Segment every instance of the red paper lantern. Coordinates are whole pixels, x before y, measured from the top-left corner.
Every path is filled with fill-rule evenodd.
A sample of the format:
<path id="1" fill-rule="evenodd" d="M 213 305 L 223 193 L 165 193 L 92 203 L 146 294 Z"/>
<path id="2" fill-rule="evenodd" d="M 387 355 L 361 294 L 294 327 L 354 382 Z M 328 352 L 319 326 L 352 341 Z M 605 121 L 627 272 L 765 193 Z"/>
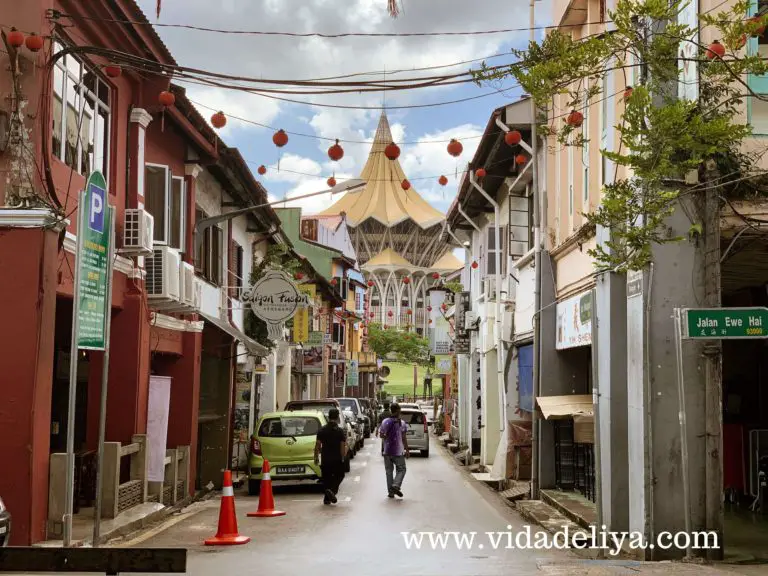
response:
<path id="1" fill-rule="evenodd" d="M 372 280 L 368 280 L 367 284 L 369 287 L 373 287 L 374 285 L 374 281 Z"/>
<path id="2" fill-rule="evenodd" d="M 758 25 L 758 27 L 754 32 L 753 36 L 761 36 L 765 33 L 766 25 L 762 23 L 762 18 L 759 16 L 755 16 L 747 20 L 751 24 Z"/>
<path id="3" fill-rule="evenodd" d="M 529 157 L 524 154 L 520 154 L 515 157 L 515 163 L 520 166 L 524 165 L 528 162 L 528 158 Z"/>
<path id="4" fill-rule="evenodd" d="M 478 168 L 475 172 L 475 174 L 476 178 L 480 180 L 484 178 L 487 174 L 486 170 L 483 168 Z"/>
<path id="5" fill-rule="evenodd" d="M 327 184 L 329 188 L 331 188 L 335 187 L 337 183 L 335 178 L 332 176 L 327 179 Z"/>
<path id="6" fill-rule="evenodd" d="M 432 311 L 432 307 L 431 306 L 427 306 L 427 311 L 430 312 Z"/>
<path id="7" fill-rule="evenodd" d="M 627 101 L 630 99 L 633 93 L 633 87 L 629 86 L 627 86 L 624 91 L 623 96 L 624 100 Z"/>
<path id="8" fill-rule="evenodd" d="M 227 119 L 223 112 L 220 111 L 215 113 L 211 117 L 211 123 L 214 128 L 220 129 L 224 127 L 227 123 Z"/>
<path id="9" fill-rule="evenodd" d="M 447 150 L 450 155 L 454 157 L 457 157 L 461 155 L 463 151 L 463 145 L 459 141 L 455 139 L 451 139 L 447 147 Z"/>
<path id="10" fill-rule="evenodd" d="M 280 148 L 286 145 L 289 139 L 287 133 L 283 129 L 279 129 L 272 137 L 273 142 L 276 146 Z"/>
<path id="11" fill-rule="evenodd" d="M 438 180 L 439 184 L 442 186 L 443 186 L 447 185 L 448 181 L 447 177 L 443 175 L 441 175 Z"/>
<path id="12" fill-rule="evenodd" d="M 387 314 L 388 316 L 389 317 L 393 317 L 393 313 L 390 309 L 390 312 L 389 310 Z"/>
<path id="13" fill-rule="evenodd" d="M 713 60 L 717 57 L 722 58 L 725 56 L 726 51 L 725 46 L 718 41 L 719 40 L 714 40 L 708 47 L 706 54 L 707 59 Z"/>
<path id="14" fill-rule="evenodd" d="M 472 269 L 476 269 L 480 266 L 479 265 L 477 261 L 473 261 L 471 265 Z"/>
<path id="15" fill-rule="evenodd" d="M 121 76 L 122 70 L 120 66 L 112 64 L 113 65 L 108 65 L 103 68 L 106 75 L 111 78 L 115 78 Z"/>
<path id="16" fill-rule="evenodd" d="M 336 278 L 332 278 L 330 281 L 330 283 L 332 286 L 336 286 L 338 284 L 338 280 Z"/>
<path id="17" fill-rule="evenodd" d="M 158 96 L 158 100 L 161 105 L 166 108 L 175 105 L 175 96 L 172 92 L 168 91 L 161 91 Z"/>
<path id="18" fill-rule="evenodd" d="M 737 48 L 740 49 L 744 47 L 746 45 L 747 41 L 747 37 L 746 32 L 739 37 L 739 38 L 736 43 Z"/>
<path id="19" fill-rule="evenodd" d="M 522 139 L 522 135 L 519 131 L 515 130 L 511 130 L 505 134 L 505 138 L 504 139 L 506 144 L 510 146 L 515 146 L 519 144 Z"/>
<path id="20" fill-rule="evenodd" d="M 264 175 L 267 171 L 267 169 L 264 165 L 260 165 L 257 170 L 260 175 Z"/>
<path id="21" fill-rule="evenodd" d="M 408 284 L 410 283 L 410 278 L 406 276 L 402 279 L 403 283 L 407 285 Z"/>
<path id="22" fill-rule="evenodd" d="M 443 311 L 447 310 L 447 304 L 443 303 L 442 305 L 441 303 L 441 308 Z"/>
<path id="23" fill-rule="evenodd" d="M 432 322 L 434 321 L 430 318 L 428 322 L 430 324 L 434 323 Z"/>
<path id="24" fill-rule="evenodd" d="M 432 275 L 432 277 L 434 280 L 438 280 L 440 278 L 440 274 L 438 272 L 434 272 Z"/>
<path id="25" fill-rule="evenodd" d="M 15 48 L 20 48 L 24 44 L 25 38 L 23 33 L 12 27 L 7 36 L 7 40 L 9 45 Z"/>
<path id="26" fill-rule="evenodd" d="M 384 152 L 385 156 L 390 160 L 394 161 L 399 157 L 400 153 L 400 149 L 393 141 L 385 147 Z"/>
<path id="27" fill-rule="evenodd" d="M 408 191 L 411 187 L 411 186 L 410 182 L 406 179 L 404 179 L 401 183 L 401 187 L 404 191 Z"/>
<path id="28" fill-rule="evenodd" d="M 407 315 L 410 315 L 408 316 L 412 315 L 412 310 L 408 309 L 407 311 Z"/>
<path id="29" fill-rule="evenodd" d="M 369 318 L 373 318 L 375 317 L 375 313 L 374 312 L 370 312 L 369 316 L 371 317 Z"/>
<path id="30" fill-rule="evenodd" d="M 584 121 L 584 117 L 582 113 L 576 110 L 572 110 L 566 118 L 566 122 L 569 126 L 574 127 L 581 127 Z"/>
<path id="31" fill-rule="evenodd" d="M 343 148 L 339 144 L 339 140 L 337 139 L 335 144 L 328 148 L 328 155 L 331 160 L 337 162 L 341 160 L 344 156 L 344 152 Z"/>
<path id="32" fill-rule="evenodd" d="M 296 280 L 302 280 L 304 277 L 304 273 L 300 272 L 296 272 L 294 277 L 295 277 Z"/>
<path id="33" fill-rule="evenodd" d="M 32 52 L 35 53 L 42 49 L 44 45 L 44 39 L 33 32 L 30 36 L 26 37 L 25 42 L 26 47 Z"/>

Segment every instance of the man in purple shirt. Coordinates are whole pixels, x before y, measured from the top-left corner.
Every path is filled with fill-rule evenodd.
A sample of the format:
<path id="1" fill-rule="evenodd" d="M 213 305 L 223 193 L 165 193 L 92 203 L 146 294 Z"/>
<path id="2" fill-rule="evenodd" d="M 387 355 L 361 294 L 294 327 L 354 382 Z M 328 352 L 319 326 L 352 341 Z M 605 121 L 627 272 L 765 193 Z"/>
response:
<path id="1" fill-rule="evenodd" d="M 388 497 L 392 499 L 396 495 L 402 498 L 401 486 L 406 472 L 406 466 L 405 459 L 409 457 L 409 449 L 407 441 L 407 435 L 408 426 L 400 417 L 400 406 L 394 402 L 390 408 L 391 416 L 382 423 L 379 433 L 383 439 L 383 451 L 388 493 Z"/>

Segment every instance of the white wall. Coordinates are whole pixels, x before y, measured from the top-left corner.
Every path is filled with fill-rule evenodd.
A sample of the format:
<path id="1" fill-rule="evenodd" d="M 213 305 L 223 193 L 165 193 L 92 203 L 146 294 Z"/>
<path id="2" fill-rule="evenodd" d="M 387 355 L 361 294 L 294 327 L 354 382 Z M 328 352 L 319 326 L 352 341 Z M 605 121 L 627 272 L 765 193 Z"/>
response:
<path id="1" fill-rule="evenodd" d="M 518 280 L 516 292 L 514 320 L 515 328 L 515 337 L 524 337 L 533 334 L 533 321 L 535 310 L 535 271 L 532 258 L 528 263 L 520 267 L 516 267 L 513 271 Z"/>

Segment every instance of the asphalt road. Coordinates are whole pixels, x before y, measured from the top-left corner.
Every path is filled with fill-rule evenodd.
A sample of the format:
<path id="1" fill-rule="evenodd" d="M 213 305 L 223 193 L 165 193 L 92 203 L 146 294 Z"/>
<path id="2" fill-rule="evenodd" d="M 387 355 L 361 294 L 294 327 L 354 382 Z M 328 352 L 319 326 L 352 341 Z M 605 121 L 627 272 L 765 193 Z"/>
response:
<path id="1" fill-rule="evenodd" d="M 322 505 L 322 492 L 313 486 L 275 488 L 276 506 L 288 514 L 275 518 L 246 518 L 245 513 L 258 507 L 258 498 L 246 496 L 243 490 L 236 493 L 236 506 L 240 533 L 252 537 L 249 544 L 232 547 L 205 547 L 202 540 L 215 534 L 218 516 L 218 499 L 204 503 L 198 513 L 179 516 L 170 527 L 150 533 L 130 544 L 142 547 L 185 547 L 189 549 L 188 573 L 195 576 L 249 572 L 292 575 L 323 574 L 367 576 L 386 575 L 483 575 L 536 574 L 540 563 L 566 561 L 572 557 L 568 552 L 509 549 L 506 534 L 524 530 L 526 525 L 515 512 L 506 508 L 491 491 L 469 478 L 436 443 L 432 436 L 431 456 L 425 459 L 415 453 L 407 462 L 408 471 L 402 488 L 404 499 L 387 499 L 384 471 L 377 440 L 370 438 L 354 460 L 339 493 L 339 503 L 331 507 Z M 471 551 L 465 543 L 462 549 L 451 539 L 444 548 L 439 543 L 434 549 L 426 536 L 421 549 L 407 549 L 402 532 L 453 531 L 478 532 Z M 485 532 L 500 532 L 504 534 L 495 549 Z"/>

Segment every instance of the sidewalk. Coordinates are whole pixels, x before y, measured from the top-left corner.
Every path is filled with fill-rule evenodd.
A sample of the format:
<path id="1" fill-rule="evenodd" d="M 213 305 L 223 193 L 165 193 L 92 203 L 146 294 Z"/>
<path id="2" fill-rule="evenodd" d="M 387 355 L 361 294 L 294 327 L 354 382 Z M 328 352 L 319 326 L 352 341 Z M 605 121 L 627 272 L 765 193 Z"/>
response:
<path id="1" fill-rule="evenodd" d="M 710 565 L 690 564 L 675 562 L 642 562 L 623 560 L 575 560 L 565 562 L 545 563 L 539 564 L 539 571 L 548 576 L 621 576 L 625 575 L 638 576 L 672 575 L 679 576 L 768 576 L 768 565 Z"/>

